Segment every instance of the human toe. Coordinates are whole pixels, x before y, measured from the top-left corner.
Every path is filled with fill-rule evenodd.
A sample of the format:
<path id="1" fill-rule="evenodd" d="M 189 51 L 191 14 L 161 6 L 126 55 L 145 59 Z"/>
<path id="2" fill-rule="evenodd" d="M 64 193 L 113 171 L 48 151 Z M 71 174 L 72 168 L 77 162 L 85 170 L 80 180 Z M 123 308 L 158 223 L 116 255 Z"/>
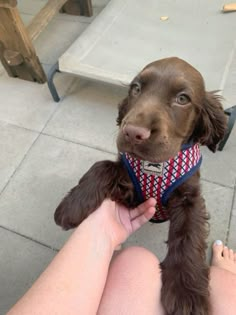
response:
<path id="1" fill-rule="evenodd" d="M 226 246 L 224 246 L 223 251 L 223 256 L 225 259 L 229 259 L 230 257 L 230 251 L 228 247 Z"/>
<path id="2" fill-rule="evenodd" d="M 222 253 L 224 248 L 223 242 L 220 240 L 216 240 L 214 243 L 212 248 L 213 252 L 213 257 L 218 259 L 222 257 Z"/>
<path id="3" fill-rule="evenodd" d="M 229 259 L 233 261 L 234 261 L 234 252 L 231 248 L 229 251 Z"/>

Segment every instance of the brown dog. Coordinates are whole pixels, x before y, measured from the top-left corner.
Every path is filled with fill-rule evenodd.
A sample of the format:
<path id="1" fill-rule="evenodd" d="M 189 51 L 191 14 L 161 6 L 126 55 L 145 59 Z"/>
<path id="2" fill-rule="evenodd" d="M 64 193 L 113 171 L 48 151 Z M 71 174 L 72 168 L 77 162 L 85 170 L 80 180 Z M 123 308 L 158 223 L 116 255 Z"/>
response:
<path id="1" fill-rule="evenodd" d="M 162 302 L 168 315 L 207 315 L 210 311 L 209 303 L 208 278 L 209 269 L 205 261 L 206 240 L 208 232 L 207 215 L 205 204 L 200 191 L 200 174 L 198 168 L 201 159 L 198 144 L 205 145 L 214 152 L 219 142 L 224 136 L 226 128 L 226 119 L 221 105 L 219 96 L 205 91 L 203 78 L 199 72 L 183 60 L 176 58 L 168 58 L 150 63 L 134 79 L 130 85 L 129 94 L 119 105 L 119 111 L 117 122 L 120 128 L 117 140 L 118 151 L 127 154 L 124 162 L 124 154 L 119 156 L 117 162 L 107 161 L 101 161 L 94 164 L 64 199 L 55 211 L 55 222 L 66 230 L 77 226 L 107 198 L 111 199 L 124 204 L 129 207 L 133 207 L 142 201 L 140 197 L 140 190 L 144 199 L 150 197 L 150 191 L 145 193 L 142 182 L 138 193 L 130 170 L 126 164 L 133 164 L 137 161 L 146 162 L 144 166 L 144 182 L 157 168 L 158 180 L 164 176 L 168 163 L 168 167 L 176 170 L 179 183 L 161 195 L 155 192 L 159 203 L 159 209 L 155 221 L 170 220 L 168 240 L 168 253 L 161 265 L 163 282 L 162 291 Z M 188 165 L 184 164 L 187 160 L 191 160 L 190 174 L 182 181 L 182 169 L 188 170 Z M 181 165 L 175 164 L 174 157 L 181 161 Z M 190 154 L 194 155 L 194 159 L 188 159 Z M 166 175 L 167 180 L 173 175 Z M 154 176 L 149 180 L 155 182 Z M 185 150 L 195 150 L 193 153 Z"/>

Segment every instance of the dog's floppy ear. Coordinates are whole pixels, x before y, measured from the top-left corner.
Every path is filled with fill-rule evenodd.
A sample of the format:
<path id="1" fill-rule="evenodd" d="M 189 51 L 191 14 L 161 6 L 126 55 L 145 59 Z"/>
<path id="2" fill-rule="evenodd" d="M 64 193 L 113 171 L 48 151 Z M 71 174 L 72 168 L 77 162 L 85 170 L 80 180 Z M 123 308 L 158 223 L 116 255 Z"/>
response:
<path id="1" fill-rule="evenodd" d="M 194 142 L 198 142 L 203 145 L 206 145 L 212 152 L 216 152 L 217 145 L 223 138 L 225 134 L 227 126 L 227 120 L 221 102 L 221 97 L 213 92 L 206 92 L 204 103 L 201 109 L 200 115 L 193 133 L 192 138 Z"/>
<path id="2" fill-rule="evenodd" d="M 122 100 L 118 105 L 118 116 L 116 120 L 118 126 L 120 126 L 122 121 L 124 117 L 127 112 L 128 108 L 128 96 Z"/>

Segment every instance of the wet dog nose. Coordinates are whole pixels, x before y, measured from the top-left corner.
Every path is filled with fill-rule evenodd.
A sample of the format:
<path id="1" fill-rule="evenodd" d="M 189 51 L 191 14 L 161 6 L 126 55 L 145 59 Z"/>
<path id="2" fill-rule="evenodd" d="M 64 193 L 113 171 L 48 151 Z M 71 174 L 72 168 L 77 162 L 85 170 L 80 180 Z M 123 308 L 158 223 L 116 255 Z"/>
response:
<path id="1" fill-rule="evenodd" d="M 132 143 L 139 144 L 143 142 L 145 140 L 149 138 L 151 133 L 149 129 L 142 127 L 135 126 L 130 124 L 128 124 L 124 126 L 123 131 L 126 140 Z"/>

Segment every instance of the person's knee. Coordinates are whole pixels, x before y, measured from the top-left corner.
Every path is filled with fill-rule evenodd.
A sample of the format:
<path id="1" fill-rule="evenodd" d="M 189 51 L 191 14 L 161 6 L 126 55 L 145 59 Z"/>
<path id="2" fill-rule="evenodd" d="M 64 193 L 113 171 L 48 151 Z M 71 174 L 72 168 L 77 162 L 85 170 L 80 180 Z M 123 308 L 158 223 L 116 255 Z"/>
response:
<path id="1" fill-rule="evenodd" d="M 143 247 L 133 246 L 123 249 L 120 254 L 116 257 L 114 262 L 119 265 L 120 265 L 126 269 L 129 268 L 133 270 L 135 269 L 137 273 L 139 269 L 141 273 L 142 271 L 154 273 L 159 274 L 160 274 L 160 263 L 157 257 L 150 251 Z"/>
<path id="2" fill-rule="evenodd" d="M 130 259 L 139 258 L 143 259 L 145 257 L 149 262 L 149 259 L 151 263 L 159 264 L 159 260 L 158 259 L 152 252 L 145 248 L 140 246 L 131 246 L 126 248 L 121 251 L 120 256 L 124 257 L 124 259 Z"/>
<path id="3" fill-rule="evenodd" d="M 141 247 L 128 247 L 120 252 L 113 260 L 109 269 L 107 281 L 98 313 L 99 314 L 132 314 L 159 314 L 160 304 L 161 280 L 159 262 L 157 258 L 153 253 L 146 249 Z"/>

